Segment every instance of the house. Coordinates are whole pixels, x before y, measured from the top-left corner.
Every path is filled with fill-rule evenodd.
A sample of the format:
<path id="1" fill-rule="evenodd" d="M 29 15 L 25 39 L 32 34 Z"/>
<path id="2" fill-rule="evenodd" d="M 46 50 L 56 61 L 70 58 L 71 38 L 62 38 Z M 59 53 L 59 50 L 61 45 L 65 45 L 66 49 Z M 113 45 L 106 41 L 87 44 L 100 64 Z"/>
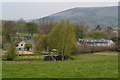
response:
<path id="1" fill-rule="evenodd" d="M 96 46 L 107 47 L 111 47 L 115 45 L 115 44 L 112 40 L 108 40 L 102 39 L 102 40 L 88 39 L 79 39 L 78 41 L 78 45 L 83 46 L 83 45 L 86 46 Z"/>
<path id="2" fill-rule="evenodd" d="M 32 48 L 29 48 L 30 51 L 33 50 L 34 42 L 33 40 L 23 40 L 17 44 L 16 48 L 18 48 L 18 50 L 26 50 L 25 47 L 26 44 L 31 44 L 32 46 Z"/>

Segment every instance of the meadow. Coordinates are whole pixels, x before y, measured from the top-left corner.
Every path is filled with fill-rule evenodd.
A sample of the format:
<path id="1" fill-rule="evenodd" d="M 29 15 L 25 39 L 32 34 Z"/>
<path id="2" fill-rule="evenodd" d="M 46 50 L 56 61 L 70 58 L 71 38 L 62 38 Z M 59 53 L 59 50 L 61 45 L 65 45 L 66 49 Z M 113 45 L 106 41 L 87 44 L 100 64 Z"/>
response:
<path id="1" fill-rule="evenodd" d="M 87 54 L 76 55 L 72 56 L 73 60 L 59 61 L 45 61 L 41 60 L 33 61 L 3 61 L 2 64 L 2 77 L 5 78 L 117 78 L 118 76 L 118 56 L 117 52 L 106 52 L 103 54 L 104 53 Z M 23 58 L 30 58 L 30 56 L 28 57 L 23 56 L 25 57 Z M 42 56 L 41 58 L 43 58 Z"/>

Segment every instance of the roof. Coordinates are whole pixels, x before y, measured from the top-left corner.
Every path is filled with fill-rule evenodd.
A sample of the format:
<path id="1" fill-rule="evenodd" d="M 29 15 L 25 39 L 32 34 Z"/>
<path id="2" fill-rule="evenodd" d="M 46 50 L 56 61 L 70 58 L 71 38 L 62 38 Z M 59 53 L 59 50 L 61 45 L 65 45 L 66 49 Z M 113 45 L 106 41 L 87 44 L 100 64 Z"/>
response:
<path id="1" fill-rule="evenodd" d="M 98 40 L 86 39 L 79 39 L 79 42 L 88 42 L 86 43 L 93 42 L 103 43 L 107 43 L 111 41 L 113 40 L 109 40 L 101 39 L 103 40 Z"/>
<path id="2" fill-rule="evenodd" d="M 34 41 L 32 40 L 24 40 L 25 43 L 30 44 L 34 44 Z"/>

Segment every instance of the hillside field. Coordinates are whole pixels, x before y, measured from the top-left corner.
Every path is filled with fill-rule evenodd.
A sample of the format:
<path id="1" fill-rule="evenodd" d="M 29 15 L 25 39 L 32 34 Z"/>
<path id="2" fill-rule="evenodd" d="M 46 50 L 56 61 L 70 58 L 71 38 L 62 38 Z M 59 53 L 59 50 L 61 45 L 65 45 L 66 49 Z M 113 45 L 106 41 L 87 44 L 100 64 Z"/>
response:
<path id="1" fill-rule="evenodd" d="M 45 61 L 41 60 L 33 61 L 3 61 L 2 64 L 2 77 L 5 78 L 117 78 L 118 76 L 118 53 L 116 52 L 103 52 L 105 53 L 88 54 L 84 54 L 72 56 L 73 60 L 61 61 Z"/>

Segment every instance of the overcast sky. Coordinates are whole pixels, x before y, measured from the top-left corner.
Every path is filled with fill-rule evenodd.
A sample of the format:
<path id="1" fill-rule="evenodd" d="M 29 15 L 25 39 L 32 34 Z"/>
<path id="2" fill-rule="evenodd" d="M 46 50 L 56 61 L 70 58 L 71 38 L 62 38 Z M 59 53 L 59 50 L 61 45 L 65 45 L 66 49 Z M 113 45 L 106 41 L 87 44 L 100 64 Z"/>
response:
<path id="1" fill-rule="evenodd" d="M 116 2 L 3 2 L 2 5 L 2 19 L 7 20 L 17 20 L 21 18 L 24 18 L 25 20 L 32 19 L 40 18 L 46 16 L 51 15 L 51 14 L 66 10 L 71 8 L 80 7 L 97 7 L 112 6 L 116 6 L 119 4 Z"/>

